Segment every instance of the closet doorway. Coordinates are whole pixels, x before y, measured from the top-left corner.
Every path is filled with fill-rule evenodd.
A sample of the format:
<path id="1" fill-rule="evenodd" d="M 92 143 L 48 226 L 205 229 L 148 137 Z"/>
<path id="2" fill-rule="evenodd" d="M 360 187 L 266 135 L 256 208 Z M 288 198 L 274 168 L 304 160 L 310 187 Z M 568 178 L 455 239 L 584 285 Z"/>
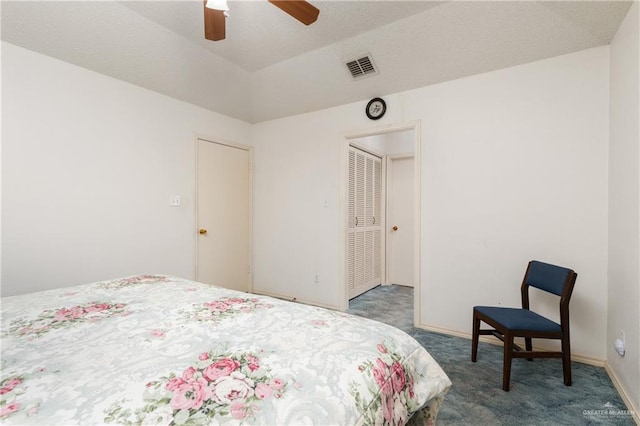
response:
<path id="1" fill-rule="evenodd" d="M 351 144 L 348 149 L 348 180 L 347 211 L 347 283 L 349 300 L 381 284 L 383 277 L 383 256 L 384 252 L 383 229 L 384 222 L 383 207 L 383 176 L 382 157 L 359 147 Z"/>
<path id="2" fill-rule="evenodd" d="M 381 159 L 381 211 L 379 215 L 381 220 L 380 249 L 380 279 L 378 283 L 384 285 L 397 284 L 414 288 L 414 322 L 418 323 L 420 316 L 419 304 L 420 296 L 420 164 L 420 132 L 419 121 L 395 126 L 375 131 L 354 133 L 345 137 L 344 155 L 345 197 L 344 209 L 345 241 L 344 247 L 345 283 L 345 306 L 348 307 L 348 300 L 354 298 L 353 283 L 357 280 L 359 257 L 354 255 L 352 238 L 355 216 L 350 206 L 353 189 L 349 180 L 349 161 L 354 157 L 349 154 L 355 147 Z M 365 273 L 369 266 L 364 262 Z M 376 247 L 375 238 L 372 245 Z M 369 289 L 363 286 L 364 292 Z"/>

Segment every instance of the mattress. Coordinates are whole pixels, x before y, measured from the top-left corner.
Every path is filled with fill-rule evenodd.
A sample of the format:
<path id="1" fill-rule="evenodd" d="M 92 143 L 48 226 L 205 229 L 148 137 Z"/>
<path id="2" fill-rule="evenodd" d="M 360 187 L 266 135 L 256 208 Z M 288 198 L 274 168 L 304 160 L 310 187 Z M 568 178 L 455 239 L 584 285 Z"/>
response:
<path id="1" fill-rule="evenodd" d="M 140 275 L 114 280 L 2 298 L 0 421 L 6 424 L 88 425 L 97 424 L 188 425 L 221 424 L 304 425 L 433 424 L 451 382 L 430 354 L 411 336 L 389 325 L 335 311 L 222 288 L 165 275 Z"/>

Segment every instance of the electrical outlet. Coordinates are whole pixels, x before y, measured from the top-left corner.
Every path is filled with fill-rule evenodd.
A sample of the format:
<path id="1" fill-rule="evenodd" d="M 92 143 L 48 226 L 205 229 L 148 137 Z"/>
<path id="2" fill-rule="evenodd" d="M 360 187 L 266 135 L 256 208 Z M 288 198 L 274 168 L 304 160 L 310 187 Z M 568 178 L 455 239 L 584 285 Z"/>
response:
<path id="1" fill-rule="evenodd" d="M 319 276 L 317 273 L 315 276 L 314 283 L 319 284 L 320 280 L 319 282 Z"/>

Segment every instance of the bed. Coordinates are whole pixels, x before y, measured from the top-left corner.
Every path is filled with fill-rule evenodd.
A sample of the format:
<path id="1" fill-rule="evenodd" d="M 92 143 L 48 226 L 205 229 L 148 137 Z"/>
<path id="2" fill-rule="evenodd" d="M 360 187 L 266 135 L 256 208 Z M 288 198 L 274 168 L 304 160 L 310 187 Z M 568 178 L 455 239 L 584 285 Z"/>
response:
<path id="1" fill-rule="evenodd" d="M 142 275 L 23 295 L 2 298 L 0 421 L 5 424 L 89 425 L 96 424 L 188 425 L 218 424 L 303 425 L 433 424 L 451 381 L 425 349 L 410 336 L 392 326 L 347 314 L 258 295 L 237 292 L 188 280 L 161 275 Z"/>

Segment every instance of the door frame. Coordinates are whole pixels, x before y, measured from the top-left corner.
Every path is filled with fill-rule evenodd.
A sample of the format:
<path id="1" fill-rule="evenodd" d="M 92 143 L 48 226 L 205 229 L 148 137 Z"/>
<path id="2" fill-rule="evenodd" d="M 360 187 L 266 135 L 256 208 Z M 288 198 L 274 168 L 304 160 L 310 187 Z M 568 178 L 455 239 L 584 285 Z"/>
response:
<path id="1" fill-rule="evenodd" d="M 351 143 L 357 145 L 354 140 L 355 139 L 409 130 L 413 130 L 414 140 L 414 203 L 413 215 L 414 221 L 414 315 L 413 321 L 415 326 L 420 325 L 421 311 L 421 210 L 421 120 L 392 124 L 381 127 L 370 128 L 363 130 L 357 130 L 345 133 L 340 141 L 340 230 L 341 234 L 338 253 L 339 275 L 339 286 L 342 296 L 340 307 L 343 311 L 349 308 L 349 301 L 347 281 L 346 249 L 347 245 L 347 220 L 348 190 L 347 186 L 348 172 L 348 148 Z M 387 226 L 385 217 L 385 228 Z M 386 280 L 386 270 L 384 279 Z"/>
<path id="2" fill-rule="evenodd" d="M 193 188 L 194 208 L 193 245 L 194 243 L 194 273 L 195 281 L 198 281 L 199 270 L 198 257 L 198 225 L 199 221 L 198 212 L 198 153 L 198 141 L 203 141 L 233 148 L 244 150 L 248 152 L 249 162 L 249 198 L 248 203 L 249 215 L 249 221 L 248 225 L 249 229 L 249 251 L 248 255 L 249 269 L 249 287 L 248 292 L 253 292 L 253 208 L 252 204 L 253 198 L 253 152 L 251 146 L 231 142 L 218 138 L 214 138 L 196 134 L 194 138 L 194 155 L 193 159 L 194 163 L 194 184 Z"/>

